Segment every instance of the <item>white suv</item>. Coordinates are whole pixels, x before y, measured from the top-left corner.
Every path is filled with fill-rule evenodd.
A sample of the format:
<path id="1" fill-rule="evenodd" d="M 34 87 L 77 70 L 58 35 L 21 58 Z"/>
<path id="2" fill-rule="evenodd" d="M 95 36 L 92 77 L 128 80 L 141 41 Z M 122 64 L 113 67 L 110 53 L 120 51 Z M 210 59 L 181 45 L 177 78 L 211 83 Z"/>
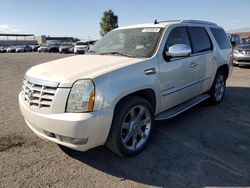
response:
<path id="1" fill-rule="evenodd" d="M 148 142 L 152 131 L 154 120 L 163 120 L 170 119 L 193 106 L 205 100 L 209 100 L 212 104 L 217 104 L 222 100 L 225 90 L 226 81 L 231 72 L 232 48 L 229 40 L 223 28 L 209 22 L 190 20 L 168 21 L 124 27 L 113 30 L 104 37 L 84 56 L 75 56 L 57 60 L 35 66 L 28 70 L 23 81 L 23 89 L 19 95 L 20 108 L 27 124 L 39 137 L 76 150 L 84 151 L 97 146 L 105 144 L 112 151 L 120 155 L 135 155 L 144 149 Z"/>

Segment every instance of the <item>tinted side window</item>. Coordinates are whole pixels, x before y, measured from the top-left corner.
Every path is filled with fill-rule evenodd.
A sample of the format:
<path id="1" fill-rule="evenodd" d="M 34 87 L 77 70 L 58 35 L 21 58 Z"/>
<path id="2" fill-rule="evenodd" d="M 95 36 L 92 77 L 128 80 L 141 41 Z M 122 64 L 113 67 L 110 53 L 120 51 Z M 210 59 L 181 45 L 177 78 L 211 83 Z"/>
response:
<path id="1" fill-rule="evenodd" d="M 174 28 L 170 33 L 167 40 L 165 50 L 168 50 L 172 45 L 179 44 L 185 44 L 191 47 L 189 38 L 186 27 L 176 27 L 178 28 Z"/>
<path id="2" fill-rule="evenodd" d="M 200 27 L 188 27 L 188 29 L 190 36 L 192 44 L 193 49 L 193 53 L 199 53 L 208 51 L 212 50 L 212 46 L 211 41 L 205 29 L 206 28 Z"/>
<path id="3" fill-rule="evenodd" d="M 214 37 L 220 48 L 221 49 L 226 49 L 231 48 L 231 44 L 224 30 L 219 28 L 210 28 L 210 30 L 212 33 Z"/>

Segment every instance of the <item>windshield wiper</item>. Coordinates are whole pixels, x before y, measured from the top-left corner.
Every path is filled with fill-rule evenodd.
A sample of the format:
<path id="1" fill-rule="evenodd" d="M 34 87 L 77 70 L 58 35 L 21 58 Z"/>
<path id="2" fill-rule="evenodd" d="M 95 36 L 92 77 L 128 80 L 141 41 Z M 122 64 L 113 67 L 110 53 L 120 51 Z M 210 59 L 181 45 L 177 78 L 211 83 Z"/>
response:
<path id="1" fill-rule="evenodd" d="M 135 56 L 133 56 L 120 52 L 115 51 L 113 52 L 108 52 L 100 53 L 100 55 L 109 55 L 107 54 L 116 55 L 121 55 L 126 57 L 135 58 Z"/>

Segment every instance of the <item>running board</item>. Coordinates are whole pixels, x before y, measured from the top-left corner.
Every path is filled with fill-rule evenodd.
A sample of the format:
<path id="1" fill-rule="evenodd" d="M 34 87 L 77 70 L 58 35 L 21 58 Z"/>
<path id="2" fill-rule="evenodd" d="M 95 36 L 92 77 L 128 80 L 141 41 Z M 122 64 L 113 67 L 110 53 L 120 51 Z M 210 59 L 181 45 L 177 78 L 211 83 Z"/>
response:
<path id="1" fill-rule="evenodd" d="M 203 94 L 189 100 L 188 101 L 178 105 L 177 106 L 163 112 L 155 116 L 155 120 L 157 121 L 162 120 L 166 120 L 171 119 L 175 117 L 185 111 L 196 105 L 209 98 L 211 96 L 208 94 Z"/>

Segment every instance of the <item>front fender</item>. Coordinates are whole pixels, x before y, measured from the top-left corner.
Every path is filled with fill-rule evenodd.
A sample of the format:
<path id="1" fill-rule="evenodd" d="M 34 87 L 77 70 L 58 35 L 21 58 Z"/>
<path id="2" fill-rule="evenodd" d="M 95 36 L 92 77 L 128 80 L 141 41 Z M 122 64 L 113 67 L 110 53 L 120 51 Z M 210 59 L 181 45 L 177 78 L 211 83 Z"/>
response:
<path id="1" fill-rule="evenodd" d="M 155 92 L 156 102 L 156 106 L 155 113 L 158 113 L 160 106 L 160 98 L 159 93 L 160 88 L 157 74 L 158 70 L 157 59 L 149 59 L 144 61 L 127 66 L 113 71 L 94 79 L 96 86 L 96 94 L 95 109 L 105 109 L 110 108 L 113 110 L 118 102 L 123 98 L 134 92 L 146 89 L 150 89 Z M 156 74 L 146 75 L 143 71 L 153 67 L 156 69 Z"/>

